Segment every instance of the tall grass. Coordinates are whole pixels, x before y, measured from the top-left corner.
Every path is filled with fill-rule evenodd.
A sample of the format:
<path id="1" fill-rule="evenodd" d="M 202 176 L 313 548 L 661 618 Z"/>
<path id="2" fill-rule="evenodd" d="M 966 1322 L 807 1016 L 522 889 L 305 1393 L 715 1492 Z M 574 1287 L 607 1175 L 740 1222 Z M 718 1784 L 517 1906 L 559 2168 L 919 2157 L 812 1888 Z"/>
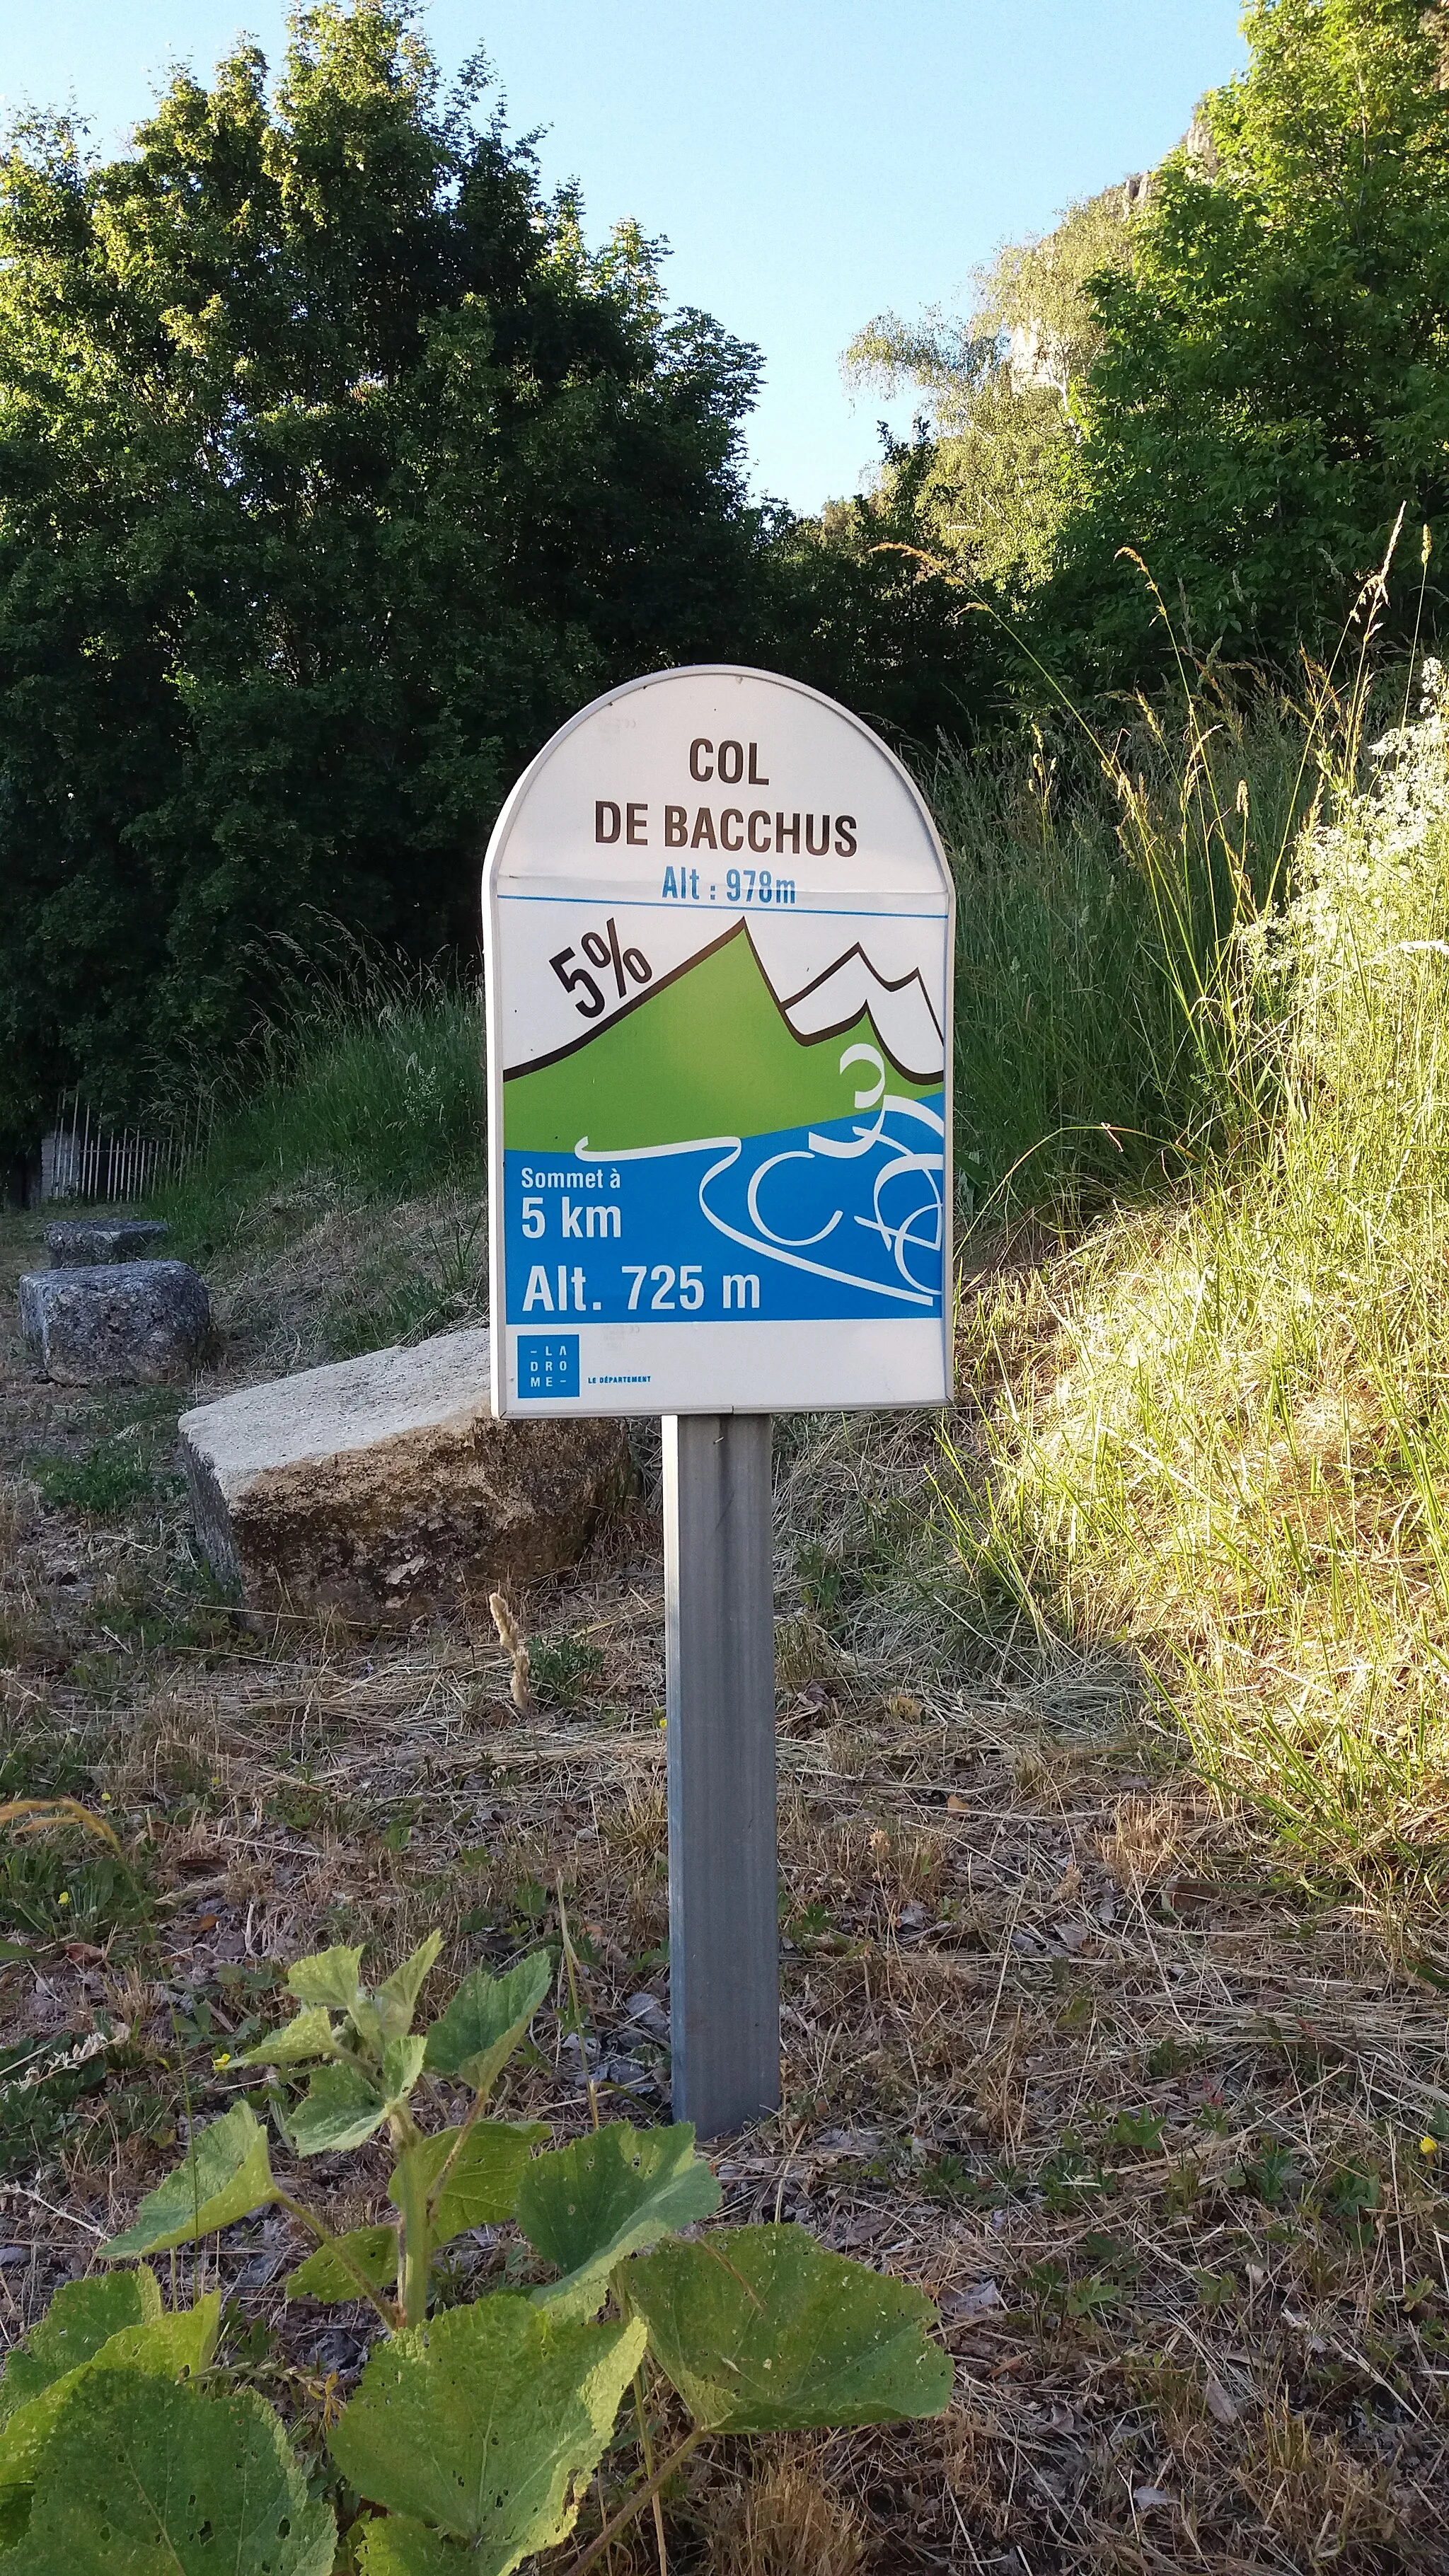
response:
<path id="1" fill-rule="evenodd" d="M 995 1596 L 1046 1650 L 1065 1636 L 1127 1641 L 1180 1717 L 1201 1768 L 1226 1794 L 1250 1798 L 1313 1867 L 1441 1875 L 1449 1851 L 1449 804 L 1449 727 L 1442 674 L 1428 667 L 1422 711 L 1363 757 L 1363 695 L 1321 692 L 1300 730 L 1298 774 L 1316 782 L 1315 808 L 1286 848 L 1278 905 L 1263 901 L 1245 852 L 1232 907 L 1187 972 L 1193 941 L 1175 905 L 1179 853 L 1148 811 L 1123 794 L 1137 862 L 1161 927 L 1156 960 L 1176 992 L 1175 1080 L 1192 1113 L 1178 1133 L 1179 1178 L 1154 1197 L 1129 1193 L 1029 1272 L 1009 1274 L 965 1311 L 966 1367 L 987 1393 L 983 1456 L 944 1480 L 959 1552 L 983 1599 Z M 1237 800 L 1217 799 L 1227 865 Z"/>
<path id="2" fill-rule="evenodd" d="M 959 1161 L 978 1204 L 997 1219 L 1031 1209 L 1069 1220 L 1142 1177 L 1178 1169 L 1243 1115 L 1243 1054 L 1220 966 L 1235 926 L 1270 903 L 1294 840 L 1320 791 L 1301 713 L 1284 698 L 1260 692 L 1245 711 L 1228 699 L 1189 698 L 1175 716 L 1141 703 L 1112 735 L 1098 740 L 1073 722 L 1050 741 L 1039 730 L 1029 759 L 942 760 L 929 786 L 957 876 L 956 1083 Z"/>
<path id="3" fill-rule="evenodd" d="M 298 959 L 278 1005 L 261 1026 L 241 1063 L 216 1081 L 216 1109 L 206 1150 L 154 1202 L 181 1246 L 202 1257 L 229 1242 L 269 1197 L 290 1193 L 299 1198 L 399 1201 L 460 1183 L 484 1197 L 486 1115 L 481 994 L 476 986 L 435 967 L 407 965 L 350 943 L 338 954 L 335 943 L 330 960 L 311 971 Z"/>

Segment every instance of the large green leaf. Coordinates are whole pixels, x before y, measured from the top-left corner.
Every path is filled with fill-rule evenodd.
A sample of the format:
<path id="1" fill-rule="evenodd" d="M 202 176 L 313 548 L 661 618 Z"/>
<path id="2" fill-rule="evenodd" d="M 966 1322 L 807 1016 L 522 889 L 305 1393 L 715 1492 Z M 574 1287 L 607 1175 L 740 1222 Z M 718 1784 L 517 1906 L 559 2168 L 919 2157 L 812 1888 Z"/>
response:
<path id="1" fill-rule="evenodd" d="M 240 2102 L 196 2137 L 184 2162 L 144 2199 L 131 2227 L 99 2249 L 104 2260 L 113 2261 L 161 2250 L 204 2237 L 276 2200 L 278 2191 L 270 2170 L 266 2134 L 247 2103 Z"/>
<path id="2" fill-rule="evenodd" d="M 442 1933 L 433 1931 L 418 1948 L 375 1992 L 361 1990 L 349 2009 L 354 2026 L 369 2051 L 381 2058 L 389 2044 L 404 2039 L 410 2030 L 419 1991 L 442 1946 Z"/>
<path id="3" fill-rule="evenodd" d="M 238 2064 L 257 2064 L 282 2067 L 330 2057 L 335 2049 L 331 2017 L 325 2006 L 315 2005 L 303 2008 L 288 2024 L 269 2034 L 237 2058 Z"/>
<path id="4" fill-rule="evenodd" d="M 190 2377 L 206 2367 L 214 2353 L 220 2330 L 221 2292 L 207 2294 L 195 2307 L 125 2327 L 109 2338 L 94 2355 L 69 2370 L 10 2415 L 0 2436 L 0 2497 L 35 2484 L 43 2454 L 77 2384 L 96 2371 L 126 2368 L 167 2379 Z"/>
<path id="5" fill-rule="evenodd" d="M 161 2294 L 154 2274 L 143 2265 L 134 2270 L 94 2275 L 61 2286 L 46 2312 L 21 2343 L 10 2351 L 0 2382 L 0 2427 L 18 2408 L 39 2396 L 47 2387 L 99 2353 L 111 2337 L 126 2327 L 150 2323 L 162 2314 Z"/>
<path id="6" fill-rule="evenodd" d="M 331 2576 L 337 2530 L 329 2504 L 307 2496 L 306 2483 L 276 2415 L 251 2391 L 219 2395 L 126 2370 L 89 2370 L 60 2418 L 45 2452 L 26 2533 L 14 2546 L 0 2551 L 0 2576 Z"/>
<path id="7" fill-rule="evenodd" d="M 712 2214 L 719 2207 L 720 2185 L 706 2162 L 694 2153 L 695 2128 L 687 2123 L 641 2132 L 622 2122 L 612 2123 L 534 2161 L 527 2167 L 519 2186 L 514 2213 L 538 2254 L 558 2267 L 563 2278 L 534 2293 L 536 2299 L 563 2314 L 589 2313 L 603 2304 L 608 2274 L 617 2263 L 673 2232 Z"/>
<path id="8" fill-rule="evenodd" d="M 714 2230 L 696 2243 L 668 2245 L 630 2268 L 629 2302 L 648 2323 L 651 2350 L 698 2423 L 717 2431 L 748 2433 L 818 2426 L 849 2426 L 939 2413 L 949 2400 L 953 2377 L 951 2358 L 929 2337 L 937 2312 L 917 2289 L 821 2249 L 799 2225 L 764 2226 Z"/>
<path id="9" fill-rule="evenodd" d="M 287 1971 L 286 1982 L 291 1993 L 304 2005 L 329 2007 L 350 2013 L 359 1995 L 362 1947 L 337 1946 L 295 1961 Z"/>
<path id="10" fill-rule="evenodd" d="M 328 2303 L 350 2303 L 362 2296 L 356 2276 L 359 2269 L 374 2289 L 380 2292 L 390 2287 L 397 2275 L 399 2255 L 397 2227 L 384 2224 L 348 2231 L 332 2245 L 321 2245 L 289 2276 L 285 2285 L 288 2296 L 306 2295 Z M 353 2267 L 343 2260 L 337 2248 L 345 2248 Z"/>
<path id="11" fill-rule="evenodd" d="M 364 2143 L 382 2126 L 387 2114 L 386 2100 L 361 2071 L 349 2063 L 323 2065 L 313 2073 L 306 2097 L 292 2108 L 285 2125 L 296 2153 L 306 2155 L 338 2151 Z"/>
<path id="12" fill-rule="evenodd" d="M 513 2215 L 520 2181 L 535 2146 L 549 2134 L 546 2124 L 492 2122 L 479 2119 L 464 2131 L 456 2127 L 429 2135 L 403 2154 L 389 2186 L 389 2199 L 402 2208 L 405 2166 L 415 2173 L 430 2196 L 449 2155 L 455 2155 L 433 2212 L 432 2239 L 438 2245 L 477 2226 L 501 2224 Z"/>
<path id="13" fill-rule="evenodd" d="M 466 2545 L 445 2539 L 435 2530 L 411 2517 L 389 2514 L 358 2526 L 357 2563 L 361 2576 L 473 2576 L 481 2562 Z"/>
<path id="14" fill-rule="evenodd" d="M 443 1943 L 442 1931 L 433 1930 L 406 1961 L 386 1979 L 376 1991 L 375 2001 L 386 2022 L 387 2037 L 398 2037 L 410 2030 L 418 1996 L 425 1979 L 440 1953 Z"/>
<path id="15" fill-rule="evenodd" d="M 475 2544 L 466 2562 L 470 2576 L 506 2576 L 525 2557 L 563 2540 L 577 2516 L 577 2494 L 604 2452 L 621 2396 L 643 2354 L 643 2322 L 597 2325 L 557 2319 L 520 2296 L 499 2292 L 374 2346 L 356 2393 L 328 2437 L 340 2471 L 366 2497 Z"/>
<path id="16" fill-rule="evenodd" d="M 390 2104 L 406 2102 L 422 2071 L 426 2043 L 422 2035 L 405 2035 L 387 2041 L 382 2053 L 381 2085 L 385 2098 Z"/>
<path id="17" fill-rule="evenodd" d="M 548 1953 L 535 1952 L 498 1978 L 478 1969 L 463 1980 L 442 2016 L 428 2030 L 425 2064 L 431 2071 L 458 2077 L 479 2093 L 486 2093 L 547 1993 L 553 1973 Z"/>
<path id="18" fill-rule="evenodd" d="M 88 2367 L 137 2367 L 162 2376 L 194 2377 L 210 2365 L 220 2337 L 222 2297 L 220 2288 L 204 2294 L 190 2309 L 174 2311 L 139 2325 L 123 2328 L 105 2344 Z"/>

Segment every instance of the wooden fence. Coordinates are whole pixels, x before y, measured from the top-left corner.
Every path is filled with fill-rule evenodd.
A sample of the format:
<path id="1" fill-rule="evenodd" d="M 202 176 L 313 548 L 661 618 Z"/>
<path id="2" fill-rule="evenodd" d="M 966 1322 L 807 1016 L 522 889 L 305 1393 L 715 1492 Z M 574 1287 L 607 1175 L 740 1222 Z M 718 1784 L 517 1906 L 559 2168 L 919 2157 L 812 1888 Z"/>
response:
<path id="1" fill-rule="evenodd" d="M 65 1200 L 84 1203 L 125 1204 L 142 1199 L 176 1171 L 189 1154 L 172 1138 L 147 1137 L 129 1128 L 111 1129 L 77 1093 L 61 1096 L 53 1129 L 42 1139 L 40 1195 L 42 1201 Z"/>

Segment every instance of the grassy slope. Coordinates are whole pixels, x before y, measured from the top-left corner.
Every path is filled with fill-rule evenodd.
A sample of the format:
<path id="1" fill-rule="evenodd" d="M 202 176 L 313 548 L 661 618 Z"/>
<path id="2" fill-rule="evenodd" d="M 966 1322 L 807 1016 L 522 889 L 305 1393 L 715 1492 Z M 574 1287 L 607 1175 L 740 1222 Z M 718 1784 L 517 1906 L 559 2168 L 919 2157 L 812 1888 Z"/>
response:
<path id="1" fill-rule="evenodd" d="M 267 1072 L 215 1120 L 207 1151 L 154 1205 L 171 1224 L 178 1247 L 206 1259 L 233 1242 L 276 1202 L 310 1185 L 318 1201 L 344 1196 L 354 1203 L 393 1204 L 478 1177 L 483 1165 L 485 1118 L 482 1021 L 477 996 L 424 977 L 409 988 L 383 971 L 359 991 L 320 995 L 294 1031 L 274 1042 Z"/>
<path id="2" fill-rule="evenodd" d="M 408 982 L 376 970 L 346 995 L 323 991 L 274 1055 L 267 1076 L 215 1121 L 207 1153 L 153 1203 L 172 1228 L 169 1249 L 205 1268 L 236 1361 L 252 1379 L 390 1344 L 476 1318 L 485 1299 L 486 1231 L 482 1182 L 486 1127 L 482 1019 L 477 996 L 424 977 Z"/>
<path id="3" fill-rule="evenodd" d="M 1129 1644 L 1177 1712 L 1205 1775 L 1263 1812 L 1302 1867 L 1357 1885 L 1441 1885 L 1449 1855 L 1449 1344 L 1442 1284 L 1449 1247 L 1449 999 L 1444 963 L 1449 922 L 1449 758 L 1438 705 L 1345 781 L 1342 740 L 1322 725 L 1308 747 L 1330 790 L 1318 826 L 1297 845 L 1288 914 L 1226 946 L 1186 1001 L 1184 1055 L 1199 1084 L 1196 1144 L 1171 1188 L 1120 1200 L 1032 1268 L 999 1279 L 965 1310 L 969 1365 L 1001 1390 L 976 1461 L 963 1465 L 952 1510 L 961 1557 L 979 1591 L 997 1590 L 1049 1640 Z"/>
<path id="4" fill-rule="evenodd" d="M 989 1390 L 982 1410 L 949 1426 L 928 1537 L 936 1653 L 1125 1651 L 1177 1712 L 1199 1763 L 1225 1791 L 1247 1795 L 1315 1869 L 1438 1874 L 1449 1816 L 1448 1612 L 1449 1357 L 1437 1288 L 1449 1239 L 1444 1065 L 1449 1009 L 1443 981 L 1445 752 L 1434 721 L 1405 738 L 1388 794 L 1349 794 L 1341 716 L 1263 710 L 1246 729 L 1193 708 L 1176 732 L 1149 720 L 1116 759 L 1065 775 L 1040 753 L 1024 779 L 944 771 L 936 787 L 961 886 L 956 1048 L 959 1165 L 982 1283 L 962 1304 L 962 1386 Z M 293 1362 L 416 1334 L 479 1311 L 483 1293 L 481 1029 L 470 998 L 382 986 L 362 1009 L 320 1008 L 270 1082 L 218 1130 L 208 1160 L 161 1203 L 177 1233 L 257 1313 L 286 1287 Z M 581 1130 L 651 1142 L 658 1096 L 703 1132 L 827 1111 L 838 1050 L 797 1046 L 738 940 L 651 1000 L 622 1031 L 515 1085 L 518 1142 L 567 1148 Z M 886 1496 L 862 1519 L 864 1572 L 831 1577 L 906 1625 L 918 1617 Z M 711 1010 L 750 1034 L 751 1095 L 723 1103 L 698 1030 Z M 1294 850 L 1302 898 L 1269 952 L 1239 938 Z M 1336 825 L 1294 845 L 1305 799 L 1326 781 Z M 614 1059 L 638 1053 L 641 1022 L 651 1041 L 647 1081 Z"/>
<path id="5" fill-rule="evenodd" d="M 958 1154 L 982 1283 L 963 1303 L 963 1387 L 989 1390 L 984 1409 L 947 1427 L 923 1614 L 904 1560 L 923 1546 L 919 1494 L 907 1499 L 912 1545 L 895 1544 L 889 1494 L 861 1515 L 860 1566 L 830 1576 L 875 1616 L 931 1626 L 937 1656 L 1128 1653 L 1178 1714 L 1199 1764 L 1225 1791 L 1252 1799 L 1305 1863 L 1329 1871 L 1438 1874 L 1446 1837 L 1449 1370 L 1437 1285 L 1449 1236 L 1443 1060 L 1449 1029 L 1442 965 L 1444 753 L 1434 724 L 1406 739 L 1388 802 L 1346 793 L 1342 722 L 1263 710 L 1246 729 L 1193 708 L 1176 733 L 1149 721 L 1116 761 L 1066 774 L 1040 754 L 1024 778 L 944 771 L 936 789 L 961 883 L 957 1043 Z M 422 1332 L 479 1311 L 483 1293 L 481 1030 L 469 999 L 384 988 L 368 1011 L 320 1011 L 275 1079 L 220 1128 L 207 1162 L 164 1201 L 180 1248 L 203 1254 L 253 1313 L 294 1280 L 287 1328 L 293 1362 Z M 701 1133 L 721 1126 L 691 976 L 647 1004 L 654 1072 L 643 1090 L 610 1078 L 611 1039 L 518 1084 L 521 1141 L 570 1145 L 583 1125 L 649 1140 L 654 1093 L 685 1091 Z M 715 1007 L 752 1032 L 757 1091 L 734 1116 L 798 1114 L 801 1068 L 836 1057 L 790 1039 L 738 940 L 706 962 Z M 1233 935 L 1283 873 L 1306 798 L 1327 780 L 1339 824 L 1296 850 L 1304 897 L 1269 957 Z"/>

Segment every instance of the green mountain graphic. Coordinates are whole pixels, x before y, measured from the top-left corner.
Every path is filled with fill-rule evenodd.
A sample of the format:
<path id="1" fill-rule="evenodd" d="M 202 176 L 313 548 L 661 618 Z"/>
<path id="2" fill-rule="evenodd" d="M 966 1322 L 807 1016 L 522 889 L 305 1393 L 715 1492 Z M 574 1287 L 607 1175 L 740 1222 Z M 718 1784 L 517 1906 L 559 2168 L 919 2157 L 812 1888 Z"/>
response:
<path id="1" fill-rule="evenodd" d="M 848 1030 L 807 1041 L 798 1038 L 779 1009 L 747 934 L 739 929 L 598 1033 L 551 1063 L 505 1076 L 505 1144 L 510 1151 L 569 1152 L 585 1136 L 594 1150 L 615 1151 L 718 1135 L 759 1135 L 840 1118 L 853 1110 L 856 1089 L 869 1087 L 868 1067 L 839 1067 L 845 1048 L 862 1042 L 886 1053 L 868 1011 Z M 902 1096 L 926 1099 L 941 1086 L 910 1081 L 887 1058 L 890 1087 Z"/>

